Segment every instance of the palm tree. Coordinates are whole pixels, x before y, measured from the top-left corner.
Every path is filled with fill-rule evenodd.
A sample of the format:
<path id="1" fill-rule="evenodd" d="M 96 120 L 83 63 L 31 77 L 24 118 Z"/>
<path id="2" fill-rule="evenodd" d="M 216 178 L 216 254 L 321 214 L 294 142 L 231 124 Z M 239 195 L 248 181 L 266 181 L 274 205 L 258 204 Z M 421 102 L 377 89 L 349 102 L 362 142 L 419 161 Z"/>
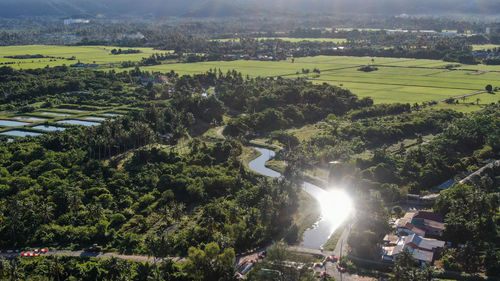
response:
<path id="1" fill-rule="evenodd" d="M 162 274 L 158 266 L 155 266 L 153 269 L 152 273 L 147 278 L 148 281 L 160 281 L 165 280 L 162 278 Z"/>
<path id="2" fill-rule="evenodd" d="M 125 264 L 121 261 L 119 260 L 115 257 L 111 257 L 110 259 L 105 262 L 105 268 L 107 272 L 106 276 L 108 280 L 120 280 L 125 269 Z"/>
<path id="3" fill-rule="evenodd" d="M 38 215 L 41 219 L 43 223 L 44 224 L 45 224 L 52 219 L 53 215 L 53 206 L 50 205 L 45 202 L 42 202 L 39 206 L 38 211 Z"/>
<path id="4" fill-rule="evenodd" d="M 0 280 L 3 280 L 7 278 L 8 274 L 8 261 L 4 259 L 0 260 Z"/>
<path id="5" fill-rule="evenodd" d="M 19 261 L 16 259 L 11 259 L 10 261 L 6 263 L 6 270 L 8 279 L 12 281 L 23 280 L 24 276 L 24 271 L 23 273 L 22 267 L 20 267 Z"/>
<path id="6" fill-rule="evenodd" d="M 60 258 L 56 256 L 55 256 L 53 261 L 49 262 L 48 266 L 49 270 L 49 277 L 53 280 L 55 280 L 59 281 L 62 279 L 64 272 L 64 268 L 60 263 Z"/>
<path id="7" fill-rule="evenodd" d="M 153 273 L 153 267 L 151 264 L 147 263 L 140 263 L 138 267 L 137 268 L 137 274 L 135 278 L 134 277 L 134 281 L 145 281 L 149 280 Z"/>

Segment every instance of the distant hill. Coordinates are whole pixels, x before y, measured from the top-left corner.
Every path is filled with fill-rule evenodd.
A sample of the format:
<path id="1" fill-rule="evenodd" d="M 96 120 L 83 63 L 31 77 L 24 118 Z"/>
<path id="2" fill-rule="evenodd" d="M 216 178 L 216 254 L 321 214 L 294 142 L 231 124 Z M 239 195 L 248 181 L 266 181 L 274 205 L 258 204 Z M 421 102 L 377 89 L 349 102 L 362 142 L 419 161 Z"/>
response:
<path id="1" fill-rule="evenodd" d="M 0 17 L 37 16 L 47 15 L 52 16 L 69 16 L 78 14 L 135 15 L 210 17 L 220 17 L 270 13 L 353 13 L 386 14 L 393 15 L 402 13 L 415 14 L 447 14 L 454 13 L 477 14 L 500 14 L 500 1 L 496 0 L 139 0 L 7 0 L 0 0 Z"/>

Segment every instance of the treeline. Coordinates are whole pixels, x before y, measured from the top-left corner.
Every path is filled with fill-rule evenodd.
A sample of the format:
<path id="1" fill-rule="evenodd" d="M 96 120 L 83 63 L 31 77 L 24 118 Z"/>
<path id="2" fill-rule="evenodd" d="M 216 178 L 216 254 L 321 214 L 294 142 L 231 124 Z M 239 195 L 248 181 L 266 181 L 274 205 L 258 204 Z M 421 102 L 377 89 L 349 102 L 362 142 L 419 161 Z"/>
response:
<path id="1" fill-rule="evenodd" d="M 242 251 L 265 242 L 290 227 L 290 218 L 296 207 L 296 188 L 286 181 L 271 182 L 258 180 L 252 175 L 246 173 L 237 159 L 242 147 L 236 142 L 226 142 L 210 147 L 193 140 L 187 149 L 188 154 L 179 154 L 174 151 L 154 148 L 136 150 L 122 168 L 105 165 L 102 161 L 93 160 L 86 151 L 78 148 L 78 138 L 84 137 L 68 133 L 38 138 L 41 143 L 30 141 L 2 145 L 2 160 L 0 193 L 2 225 L 0 229 L 0 248 L 46 247 L 80 249 L 94 243 L 102 245 L 108 250 L 131 253 L 147 253 L 152 250 L 146 242 L 149 236 L 164 236 L 169 246 L 162 255 L 184 255 L 189 247 L 216 241 L 223 248 L 230 247 Z M 177 230 L 167 235 L 164 230 L 172 226 Z M 186 206 L 197 207 L 195 213 L 185 210 Z M 61 137 L 67 141 L 66 145 L 59 146 Z M 190 221 L 189 225 L 179 226 L 181 221 Z M 50 149 L 53 145 L 64 151 Z"/>
<path id="2" fill-rule="evenodd" d="M 373 101 L 369 99 L 358 100 L 356 96 L 347 90 L 325 84 L 321 85 L 315 85 L 302 79 L 292 80 L 278 78 L 277 80 L 261 79 L 242 80 L 240 76 L 232 80 L 233 88 L 228 84 L 217 85 L 216 90 L 219 98 L 229 107 L 246 113 L 230 121 L 223 133 L 232 136 L 251 136 L 275 130 L 288 128 L 294 126 L 299 126 L 317 121 L 325 117 L 329 114 L 342 115 L 352 109 L 371 105 Z"/>
<path id="3" fill-rule="evenodd" d="M 344 117 L 330 116 L 323 126 L 322 133 L 295 147 L 293 154 L 305 161 L 305 166 L 321 165 L 338 160 L 344 162 L 346 174 L 352 174 L 353 170 L 349 167 L 354 166 L 360 169 L 357 178 L 363 179 L 362 187 L 379 191 L 382 198 L 387 202 L 398 201 L 405 192 L 419 194 L 446 181 L 464 173 L 488 159 L 497 157 L 500 149 L 498 105 L 492 105 L 483 111 L 465 116 L 453 111 L 440 111 L 412 108 L 412 112 L 407 112 L 407 106 L 402 106 L 403 114 L 385 115 L 393 106 L 378 105 L 379 109 L 370 112 L 370 117 L 348 120 Z M 335 172 L 345 169 L 337 167 L 330 172 L 333 181 L 341 181 L 342 173 Z M 395 145 L 406 139 L 414 139 L 413 144 L 409 146 L 405 144 Z M 427 134 L 436 136 L 431 140 L 424 142 L 422 136 Z M 367 150 L 372 151 L 368 157 L 358 157 Z M 352 116 L 356 116 L 363 111 L 353 111 Z M 380 116 L 372 116 L 378 111 Z M 387 107 L 384 111 L 381 107 Z M 390 150 L 387 146 L 393 146 Z"/>
<path id="4" fill-rule="evenodd" d="M 304 169 L 338 160 L 337 164 L 330 164 L 330 181 L 342 186 L 348 186 L 347 190 L 356 196 L 358 209 L 348 242 L 354 256 L 379 260 L 379 243 L 384 235 L 391 231 L 387 223 L 390 214 L 384 205 L 405 202 L 407 193 L 426 195 L 431 189 L 449 179 L 464 178 L 469 172 L 477 170 L 491 159 L 498 159 L 500 152 L 500 124 L 499 105 L 491 105 L 481 111 L 465 115 L 456 112 L 423 109 L 407 111 L 408 106 L 399 105 L 404 111 L 398 114 L 388 114 L 393 106 L 377 105 L 368 117 L 353 120 L 345 116 L 331 116 L 321 123 L 321 132 L 305 142 L 288 146 L 287 161 L 298 161 Z M 455 249 L 446 249 L 443 253 L 443 264 L 447 270 L 462 271 L 469 273 L 486 272 L 490 276 L 497 276 L 499 250 L 498 237 L 499 226 L 498 165 L 494 165 L 475 176 L 466 185 L 457 185 L 442 193 L 434 207 L 435 211 L 445 215 L 447 224 L 443 234 L 443 240 L 452 242 Z M 407 139 L 416 139 L 416 143 L 388 149 L 388 146 Z M 273 138 L 286 143 L 289 138 L 283 132 Z M 434 139 L 423 142 L 422 135 L 433 133 Z M 363 110 L 350 113 L 354 115 Z"/>
<path id="5" fill-rule="evenodd" d="M 246 172 L 238 158 L 243 148 L 238 141 L 227 141 L 209 145 L 196 139 L 189 140 L 191 134 L 196 134 L 196 127 L 220 123 L 227 108 L 216 94 L 202 95 L 210 86 L 229 85 L 236 79 L 242 81 L 241 74 L 234 72 L 223 73 L 214 71 L 205 74 L 179 77 L 174 73 L 168 73 L 169 83 L 141 86 L 139 80 L 153 75 L 136 69 L 121 74 L 70 70 L 58 68 L 33 71 L 17 71 L 3 68 L 2 87 L 28 83 L 35 89 L 46 89 L 80 75 L 83 89 L 95 84 L 94 91 L 71 93 L 82 100 L 80 104 L 92 104 L 91 97 L 102 95 L 102 106 L 126 100 L 135 96 L 141 101 L 134 104 L 142 108 L 113 121 L 103 122 L 101 126 L 85 128 L 69 128 L 65 131 L 32 138 L 22 139 L 12 143 L 4 142 L 0 144 L 0 232 L 0 248 L 42 247 L 79 249 L 95 243 L 102 245 L 104 249 L 130 253 L 154 253 L 160 256 L 186 255 L 190 246 L 202 246 L 214 242 L 223 251 L 234 249 L 239 252 L 265 243 L 294 229 L 291 218 L 297 207 L 297 187 L 287 180 L 268 181 Z M 4 100 L 11 107 L 23 97 L 29 105 L 41 98 L 53 102 L 67 94 L 51 94 L 41 90 L 36 94 L 25 91 Z M 107 84 L 118 89 L 106 94 L 100 92 Z M 119 94 L 125 88 L 135 89 L 123 95 Z M 278 82 L 270 81 L 268 86 Z"/>
<path id="6" fill-rule="evenodd" d="M 136 49 L 130 49 L 122 50 L 121 48 L 117 49 L 114 48 L 109 52 L 113 55 L 128 54 L 132 54 L 141 53 L 141 51 Z"/>
<path id="7" fill-rule="evenodd" d="M 460 184 L 442 192 L 434 207 L 435 211 L 445 215 L 446 226 L 442 234 L 444 240 L 452 242 L 454 246 L 463 245 L 462 247 L 446 249 L 442 255 L 443 266 L 446 270 L 472 273 L 485 272 L 487 276 L 495 277 L 500 275 L 500 245 L 498 238 L 500 231 L 499 214 L 500 200 L 499 194 L 500 188 L 500 166 L 495 164 L 491 167 L 485 169 L 482 174 L 476 176 L 464 185 Z"/>
<path id="8" fill-rule="evenodd" d="M 210 243 L 201 248 L 192 248 L 185 261 L 181 263 L 175 263 L 169 259 L 154 264 L 135 262 L 113 258 L 102 259 L 94 258 L 66 257 L 49 256 L 30 259 L 20 259 L 0 260 L 0 279 L 7 280 L 80 280 L 84 281 L 107 280 L 123 280 L 140 281 L 153 280 L 164 281 L 213 280 L 234 280 L 234 273 L 233 264 L 235 259 L 233 250 L 221 250 L 215 243 Z"/>
<path id="9" fill-rule="evenodd" d="M 401 114 L 405 112 L 411 112 L 411 108 L 410 104 L 401 104 L 398 103 L 394 104 L 383 104 L 375 105 L 358 110 L 353 111 L 349 113 L 350 119 L 354 120 L 373 117 L 378 117 L 388 115 L 394 115 Z"/>
<path id="10" fill-rule="evenodd" d="M 100 71 L 90 71 L 71 69 L 65 65 L 61 67 L 36 69 L 34 70 L 15 70 L 9 67 L 0 67 L 0 102 L 4 105 L 10 103 L 25 103 L 29 101 L 44 101 L 47 96 L 66 95 L 71 99 L 69 93 L 76 92 L 81 92 L 81 95 L 73 95 L 73 99 L 87 102 L 93 100 L 101 105 L 104 99 L 107 103 L 113 100 L 118 100 L 117 95 L 124 94 L 123 83 L 131 78 L 123 75 L 112 72 L 108 73 Z M 126 104 L 131 102 L 126 98 L 121 98 L 121 101 Z M 140 96 L 135 95 L 134 99 L 136 98 L 140 99 Z M 105 90 L 106 94 L 100 91 Z M 63 102 L 70 102 L 68 99 Z"/>
<path id="11" fill-rule="evenodd" d="M 473 64 L 477 63 L 471 53 L 469 49 L 459 50 L 433 48 L 431 45 L 419 48 L 388 47 L 383 48 L 365 47 L 356 47 L 333 50 L 323 50 L 319 53 L 320 55 L 343 56 L 361 56 L 384 57 L 405 58 L 426 59 L 443 60 L 451 62 L 457 62 L 465 64 Z"/>

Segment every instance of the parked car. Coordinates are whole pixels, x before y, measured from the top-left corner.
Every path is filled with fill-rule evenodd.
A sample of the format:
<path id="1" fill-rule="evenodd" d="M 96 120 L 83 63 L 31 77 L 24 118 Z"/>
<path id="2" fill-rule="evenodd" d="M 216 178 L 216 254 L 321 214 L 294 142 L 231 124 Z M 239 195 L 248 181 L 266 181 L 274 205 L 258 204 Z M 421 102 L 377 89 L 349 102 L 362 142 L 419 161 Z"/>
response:
<path id="1" fill-rule="evenodd" d="M 98 244 L 93 244 L 92 246 L 86 249 L 85 248 L 85 252 L 100 252 L 102 251 L 102 247 L 97 245 Z"/>
<path id="2" fill-rule="evenodd" d="M 315 263 L 314 262 L 313 267 L 317 267 L 322 268 L 323 266 L 323 264 L 321 263 Z"/>

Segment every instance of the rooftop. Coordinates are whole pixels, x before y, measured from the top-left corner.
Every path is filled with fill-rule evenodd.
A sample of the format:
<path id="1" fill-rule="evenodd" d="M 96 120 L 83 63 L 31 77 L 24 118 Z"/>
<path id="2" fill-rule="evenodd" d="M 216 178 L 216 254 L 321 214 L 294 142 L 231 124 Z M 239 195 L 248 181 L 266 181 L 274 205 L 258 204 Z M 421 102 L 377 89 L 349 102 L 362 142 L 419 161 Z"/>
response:
<path id="1" fill-rule="evenodd" d="M 422 236 L 425 236 L 426 231 L 410 223 L 406 223 L 405 225 L 401 227 L 412 231 L 413 232 Z"/>
<path id="2" fill-rule="evenodd" d="M 410 243 L 414 244 L 418 248 L 423 250 L 432 251 L 437 248 L 441 248 L 444 247 L 445 243 L 444 241 L 434 239 L 424 238 L 418 235 L 414 234 L 410 235 L 405 238 L 404 244 L 407 245 Z"/>
<path id="3" fill-rule="evenodd" d="M 435 221 L 439 222 L 444 223 L 444 216 L 438 213 L 433 212 L 419 211 L 413 217 L 413 219 L 422 219 Z"/>
<path id="4" fill-rule="evenodd" d="M 430 262 L 428 263 L 432 262 L 433 258 L 433 252 L 425 251 L 417 249 L 412 249 L 414 250 L 411 250 L 413 257 L 418 260 L 421 261 Z"/>

